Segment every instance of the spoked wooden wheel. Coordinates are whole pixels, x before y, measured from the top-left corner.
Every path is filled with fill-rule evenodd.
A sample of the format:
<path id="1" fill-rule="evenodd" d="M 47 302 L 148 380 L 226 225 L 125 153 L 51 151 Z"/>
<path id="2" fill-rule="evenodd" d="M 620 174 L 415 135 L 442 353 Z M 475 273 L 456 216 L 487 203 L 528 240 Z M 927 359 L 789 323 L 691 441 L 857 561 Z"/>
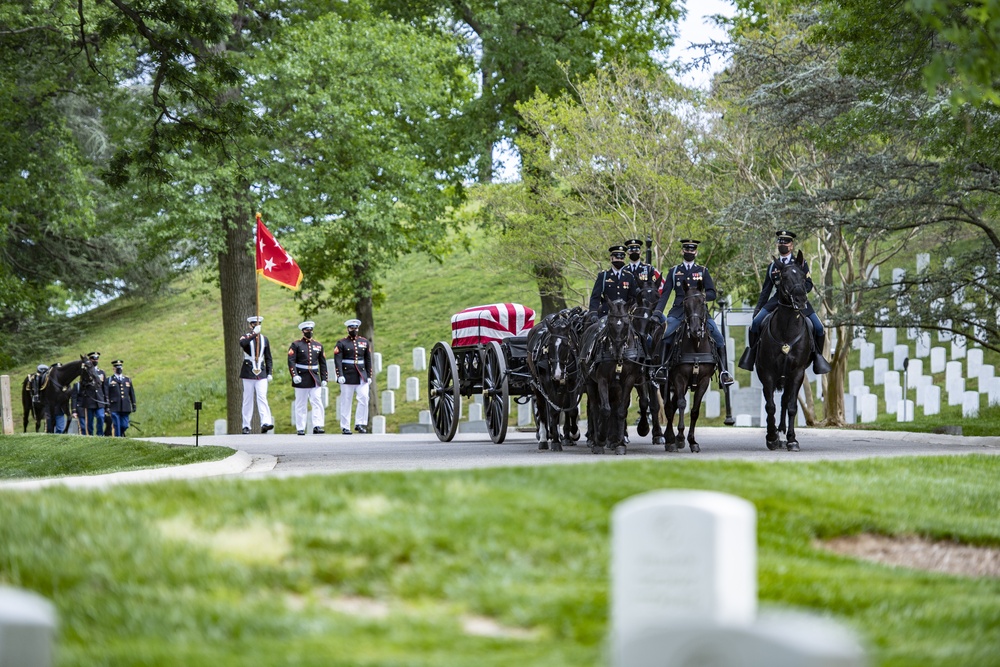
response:
<path id="1" fill-rule="evenodd" d="M 459 391 L 459 381 L 456 359 L 450 345 L 444 342 L 437 342 L 432 350 L 428 371 L 428 393 L 432 424 L 440 441 L 449 442 L 454 438 L 457 429 L 461 408 L 461 397 Z"/>
<path id="2" fill-rule="evenodd" d="M 485 349 L 485 362 L 483 368 L 483 386 L 482 391 L 484 407 L 484 414 L 488 431 L 492 441 L 497 444 L 503 443 L 507 431 L 509 412 L 509 400 L 507 370 L 506 360 L 500 345 L 492 340 Z"/>

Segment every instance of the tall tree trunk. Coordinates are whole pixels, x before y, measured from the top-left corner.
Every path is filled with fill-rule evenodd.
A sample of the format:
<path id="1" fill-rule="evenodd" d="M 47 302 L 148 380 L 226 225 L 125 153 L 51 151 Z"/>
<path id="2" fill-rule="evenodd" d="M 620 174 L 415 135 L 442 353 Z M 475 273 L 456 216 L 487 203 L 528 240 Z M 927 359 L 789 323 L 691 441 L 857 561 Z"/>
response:
<path id="1" fill-rule="evenodd" d="M 367 277 L 368 269 L 368 262 L 354 265 L 355 281 L 357 287 L 355 309 L 356 318 L 361 320 L 360 335 L 368 339 L 373 364 L 376 349 L 374 331 L 374 310 L 372 297 L 373 287 L 371 280 Z M 377 380 L 373 372 L 372 381 L 369 390 L 369 417 L 367 426 L 370 432 L 372 419 L 377 414 L 380 407 L 376 398 L 378 397 Z"/>
<path id="2" fill-rule="evenodd" d="M 234 205 L 221 222 L 225 233 L 225 250 L 218 255 L 226 368 L 227 432 L 231 434 L 241 433 L 242 383 L 239 376 L 243 358 L 243 354 L 238 342 L 245 329 L 246 318 L 255 312 L 256 300 L 255 262 L 250 250 L 253 237 L 253 227 L 251 223 L 251 208 L 244 190 L 234 195 Z"/>
<path id="3" fill-rule="evenodd" d="M 553 264 L 537 265 L 533 268 L 539 292 L 542 308 L 541 318 L 567 308 L 567 304 L 564 293 L 565 279 L 559 266 Z"/>
<path id="4" fill-rule="evenodd" d="M 844 393 L 846 371 L 851 342 L 847 334 L 849 327 L 842 326 L 837 328 L 837 346 L 831 358 L 831 372 L 825 376 L 825 394 L 824 394 L 826 414 L 824 422 L 825 426 L 835 426 L 839 427 L 845 425 Z M 826 339 L 830 339 L 829 334 Z"/>
<path id="5" fill-rule="evenodd" d="M 479 174 L 479 182 L 482 184 L 488 184 L 492 182 L 493 170 L 493 132 L 490 130 L 485 133 L 482 148 L 482 152 L 479 158 L 478 170 Z M 489 80 L 491 76 L 491 72 L 485 64 L 485 57 L 481 75 L 481 94 L 485 95 L 485 92 L 489 84 Z"/>

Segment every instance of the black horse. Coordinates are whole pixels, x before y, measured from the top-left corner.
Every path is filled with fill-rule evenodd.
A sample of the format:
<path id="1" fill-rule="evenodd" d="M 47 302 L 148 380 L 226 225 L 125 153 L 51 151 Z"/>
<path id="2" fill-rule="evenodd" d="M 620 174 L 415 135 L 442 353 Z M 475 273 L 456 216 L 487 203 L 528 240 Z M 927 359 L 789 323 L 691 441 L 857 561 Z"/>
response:
<path id="1" fill-rule="evenodd" d="M 626 454 L 626 446 L 624 441 L 627 410 L 633 387 L 642 380 L 643 370 L 640 361 L 642 347 L 634 330 L 624 301 L 616 300 L 611 302 L 607 316 L 586 330 L 581 345 L 580 364 L 585 377 L 588 397 L 588 418 L 594 438 L 592 453 L 602 453 L 605 447 L 614 448 L 616 454 Z"/>
<path id="2" fill-rule="evenodd" d="M 561 452 L 563 444 L 572 445 L 580 438 L 578 423 L 578 407 L 583 380 L 578 361 L 579 347 L 579 335 L 575 326 L 573 311 L 567 309 L 546 317 L 532 328 L 527 337 L 527 363 L 531 374 L 535 413 L 536 435 L 540 450 L 549 449 Z M 561 416 L 564 424 L 560 435 L 560 420 Z"/>
<path id="3" fill-rule="evenodd" d="M 687 441 L 693 453 L 700 452 L 700 447 L 695 437 L 695 426 L 700 414 L 701 404 L 717 367 L 714 344 L 707 330 L 708 311 L 706 297 L 702 284 L 698 281 L 690 283 L 683 301 L 684 319 L 675 334 L 675 344 L 671 346 L 671 359 L 664 360 L 668 369 L 667 376 L 660 389 L 664 399 L 666 443 L 665 451 L 674 452 L 685 448 L 684 423 L 684 413 L 687 406 L 687 395 L 689 391 L 693 392 Z M 678 426 L 675 438 L 673 427 L 674 412 L 678 413 Z"/>
<path id="4" fill-rule="evenodd" d="M 778 286 L 779 306 L 762 322 L 756 365 L 756 372 L 762 384 L 767 418 L 766 442 L 768 449 L 773 450 L 785 445 L 789 451 L 800 451 L 794 429 L 797 412 L 797 398 L 812 355 L 812 328 L 803 312 L 807 307 L 806 278 L 803 266 L 803 253 L 799 251 L 794 261 L 784 264 L 776 262 L 780 270 L 780 282 Z M 782 390 L 780 423 L 775 427 L 774 390 Z M 778 433 L 786 433 L 787 441 L 783 444 Z"/>
<path id="5" fill-rule="evenodd" d="M 100 375 L 94 364 L 82 354 L 79 361 L 73 361 L 65 364 L 57 363 L 43 373 L 27 375 L 22 383 L 22 405 L 24 412 L 24 432 L 26 432 L 30 416 L 36 419 L 36 433 L 39 429 L 41 421 L 47 413 L 54 425 L 57 414 L 67 412 L 66 407 L 70 399 L 70 391 L 73 380 L 80 378 L 81 387 L 101 383 Z"/>
<path id="6" fill-rule="evenodd" d="M 660 296 L 657 288 L 649 285 L 640 290 L 636 305 L 632 311 L 632 323 L 642 345 L 642 354 L 640 360 L 644 368 L 643 377 L 635 386 L 639 401 L 640 416 L 637 426 L 637 435 L 642 436 L 649 434 L 651 422 L 653 434 L 652 444 L 663 444 L 665 441 L 659 418 L 660 404 L 657 385 L 652 376 L 652 369 L 659 367 L 660 363 L 657 353 L 663 332 L 663 328 L 651 320 L 650 316 L 655 309 Z"/>

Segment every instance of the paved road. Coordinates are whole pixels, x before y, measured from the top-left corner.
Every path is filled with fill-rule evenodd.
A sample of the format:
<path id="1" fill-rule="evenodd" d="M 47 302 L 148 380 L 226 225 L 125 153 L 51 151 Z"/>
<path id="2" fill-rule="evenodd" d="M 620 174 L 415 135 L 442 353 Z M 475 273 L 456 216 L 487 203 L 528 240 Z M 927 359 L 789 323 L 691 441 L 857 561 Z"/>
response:
<path id="1" fill-rule="evenodd" d="M 200 443 L 222 445 L 246 452 L 258 463 L 246 472 L 252 475 L 293 475 L 366 471 L 431 470 L 603 462 L 641 459 L 691 460 L 805 461 L 854 459 L 878 456 L 940 455 L 979 453 L 1000 454 L 1000 437 L 973 437 L 853 430 L 804 429 L 798 430 L 801 452 L 768 451 L 764 444 L 764 430 L 759 428 L 707 427 L 697 430 L 702 453 L 666 453 L 660 445 L 652 446 L 650 437 L 639 438 L 633 435 L 627 456 L 595 455 L 585 446 L 570 447 L 561 452 L 539 451 L 532 433 L 509 431 L 505 443 L 495 446 L 486 435 L 460 434 L 451 443 L 442 443 L 433 435 L 268 435 L 234 435 L 201 437 Z M 160 441 L 178 444 L 193 444 L 193 438 L 155 438 Z"/>

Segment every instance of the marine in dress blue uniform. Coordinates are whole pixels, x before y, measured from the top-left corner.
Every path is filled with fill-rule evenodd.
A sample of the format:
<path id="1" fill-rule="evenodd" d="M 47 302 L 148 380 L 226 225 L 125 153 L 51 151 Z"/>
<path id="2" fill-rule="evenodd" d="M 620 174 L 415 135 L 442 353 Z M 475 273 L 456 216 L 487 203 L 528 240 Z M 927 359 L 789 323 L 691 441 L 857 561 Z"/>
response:
<path id="1" fill-rule="evenodd" d="M 274 428 L 272 415 L 267 398 L 269 384 L 272 379 L 273 361 L 268 338 L 261 333 L 263 316 L 252 316 L 247 318 L 249 329 L 239 340 L 239 344 L 245 355 L 240 372 L 243 388 L 242 411 L 242 434 L 249 434 L 255 401 L 261 422 L 261 433 L 266 433 Z"/>
<path id="2" fill-rule="evenodd" d="M 589 303 L 589 319 L 593 321 L 608 314 L 610 302 L 620 299 L 626 302 L 626 306 L 635 305 L 639 292 L 639 286 L 633 274 L 625 269 L 625 246 L 617 245 L 609 248 L 612 268 L 601 272 L 597 275 Z"/>
<path id="3" fill-rule="evenodd" d="M 342 435 L 350 435 L 351 410 L 354 396 L 357 396 L 357 407 L 355 417 L 355 431 L 367 434 L 369 395 L 369 388 L 373 374 L 371 347 L 369 341 L 358 333 L 361 321 L 357 319 L 346 320 L 348 336 L 337 341 L 334 350 L 335 369 L 338 383 L 342 385 L 340 399 L 340 422 Z"/>
<path id="4" fill-rule="evenodd" d="M 793 261 L 793 254 L 795 233 L 779 229 L 776 233 L 777 247 L 779 256 L 769 264 L 765 272 L 765 277 L 757 304 L 755 308 L 750 330 L 750 343 L 740 360 L 739 366 L 746 370 L 753 370 L 756 357 L 756 345 L 764 319 L 778 306 L 779 301 L 777 285 L 780 280 L 780 265 Z M 812 324 L 814 339 L 813 362 L 813 373 L 824 374 L 831 371 L 829 364 L 822 355 L 825 341 L 825 332 L 822 322 L 808 300 L 804 313 Z M 812 291 L 814 287 L 807 261 L 803 260 L 803 267 L 806 277 L 805 287 L 807 293 Z"/>
<path id="5" fill-rule="evenodd" d="M 130 415 L 137 410 L 134 388 L 131 378 L 123 374 L 123 360 L 118 359 L 111 362 L 116 372 L 107 378 L 106 382 L 110 413 L 112 424 L 112 434 L 116 437 L 123 437 L 130 424 Z"/>
<path id="6" fill-rule="evenodd" d="M 302 339 L 291 342 L 288 352 L 288 366 L 295 392 L 293 411 L 298 436 L 305 434 L 307 411 L 307 401 L 312 407 L 313 434 L 321 434 L 325 432 L 325 416 L 321 388 L 327 386 L 327 364 L 323 345 L 313 339 L 314 321 L 305 321 L 298 325 L 303 334 Z"/>
<path id="7" fill-rule="evenodd" d="M 682 239 L 680 243 L 682 251 L 683 262 L 671 268 L 664 276 L 663 289 L 652 318 L 667 324 L 663 340 L 666 347 L 663 358 L 669 359 L 669 347 L 673 341 L 673 337 L 684 316 L 683 302 L 690 282 L 700 282 L 706 294 L 706 301 L 714 301 L 717 296 L 714 281 L 707 267 L 696 263 L 697 252 L 701 241 L 694 239 Z M 725 341 L 714 319 L 709 317 L 707 321 L 708 330 L 715 344 L 720 361 L 720 383 L 724 386 L 730 385 L 735 381 L 726 367 L 727 359 L 725 348 Z M 675 296 L 673 303 L 664 317 L 664 312 L 671 295 Z"/>

